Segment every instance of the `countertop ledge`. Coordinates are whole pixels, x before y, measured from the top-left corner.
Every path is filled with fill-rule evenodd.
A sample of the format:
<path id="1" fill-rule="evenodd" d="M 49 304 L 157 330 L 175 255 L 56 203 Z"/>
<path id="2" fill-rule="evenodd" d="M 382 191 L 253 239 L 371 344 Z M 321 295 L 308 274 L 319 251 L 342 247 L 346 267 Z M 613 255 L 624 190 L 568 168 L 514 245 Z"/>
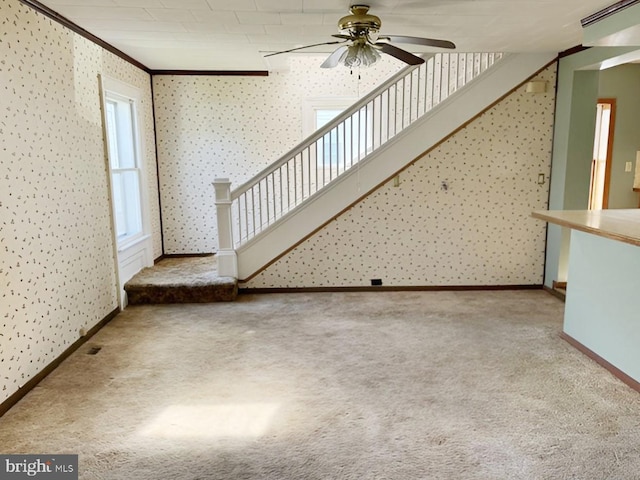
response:
<path id="1" fill-rule="evenodd" d="M 640 247 L 640 209 L 612 209 L 599 211 L 579 210 L 534 211 L 532 217 L 565 227 L 589 233 L 630 244 Z"/>

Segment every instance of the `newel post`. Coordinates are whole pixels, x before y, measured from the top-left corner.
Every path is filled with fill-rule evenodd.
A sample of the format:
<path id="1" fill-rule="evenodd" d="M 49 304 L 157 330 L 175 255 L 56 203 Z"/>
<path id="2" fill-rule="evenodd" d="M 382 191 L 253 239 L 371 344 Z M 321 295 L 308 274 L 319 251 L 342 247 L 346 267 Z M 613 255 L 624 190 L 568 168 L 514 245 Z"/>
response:
<path id="1" fill-rule="evenodd" d="M 231 182 L 226 178 L 216 178 L 213 183 L 215 191 L 215 200 L 217 220 L 218 236 L 218 251 L 216 255 L 218 272 L 218 276 L 228 276 L 237 278 L 238 274 L 237 263 L 237 256 L 234 248 L 232 228 L 232 215 L 231 208 L 232 204 L 231 195 Z"/>

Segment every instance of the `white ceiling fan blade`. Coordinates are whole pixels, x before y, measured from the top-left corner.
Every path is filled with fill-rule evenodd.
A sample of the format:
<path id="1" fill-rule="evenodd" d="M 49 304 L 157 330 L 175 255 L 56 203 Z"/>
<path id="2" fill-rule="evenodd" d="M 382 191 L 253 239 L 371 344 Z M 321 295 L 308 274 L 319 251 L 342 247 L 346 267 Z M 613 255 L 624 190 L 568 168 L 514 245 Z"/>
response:
<path id="1" fill-rule="evenodd" d="M 375 43 L 375 47 L 379 49 L 383 52 L 392 56 L 410 65 L 418 65 L 426 62 L 424 59 L 404 50 L 387 43 Z"/>
<path id="2" fill-rule="evenodd" d="M 293 52 L 299 50 L 318 46 L 329 45 L 344 43 L 346 41 L 332 41 L 330 42 L 326 42 L 298 47 L 282 51 L 275 52 L 264 55 L 265 58 L 268 57 L 285 53 Z"/>
<path id="3" fill-rule="evenodd" d="M 397 35 L 385 35 L 379 37 L 379 40 L 387 40 L 391 42 L 398 43 L 406 43 L 419 45 L 432 46 L 440 48 L 455 49 L 456 45 L 451 41 L 436 39 L 409 36 Z"/>
<path id="4" fill-rule="evenodd" d="M 334 68 L 339 64 L 340 60 L 349 47 L 345 45 L 339 47 L 322 63 L 321 68 Z"/>

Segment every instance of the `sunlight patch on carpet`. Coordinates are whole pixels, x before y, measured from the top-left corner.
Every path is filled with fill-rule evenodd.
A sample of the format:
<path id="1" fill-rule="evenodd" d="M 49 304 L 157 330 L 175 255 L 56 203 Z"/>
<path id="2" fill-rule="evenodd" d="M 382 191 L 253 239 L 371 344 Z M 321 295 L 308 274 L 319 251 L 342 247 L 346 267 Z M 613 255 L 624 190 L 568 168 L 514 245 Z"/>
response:
<path id="1" fill-rule="evenodd" d="M 140 432 L 141 436 L 164 438 L 258 438 L 266 433 L 276 412 L 279 408 L 279 404 L 271 403 L 250 403 L 246 404 L 198 405 L 173 405 L 168 407 L 156 418 Z"/>

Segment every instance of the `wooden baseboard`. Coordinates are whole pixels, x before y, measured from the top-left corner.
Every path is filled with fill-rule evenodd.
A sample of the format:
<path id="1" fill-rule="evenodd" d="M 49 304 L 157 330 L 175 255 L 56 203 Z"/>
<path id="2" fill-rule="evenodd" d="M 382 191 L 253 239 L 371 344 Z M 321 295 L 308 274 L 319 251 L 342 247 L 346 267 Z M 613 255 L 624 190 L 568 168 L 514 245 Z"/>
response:
<path id="1" fill-rule="evenodd" d="M 378 292 L 383 291 L 387 292 L 408 291 L 491 291 L 518 290 L 539 290 L 543 289 L 543 285 L 508 285 L 486 286 L 383 286 L 365 286 L 343 287 L 312 287 L 290 288 L 247 288 L 239 287 L 238 294 L 259 294 L 282 293 L 310 293 L 333 292 Z"/>
<path id="2" fill-rule="evenodd" d="M 544 285 L 543 289 L 550 294 L 563 301 L 564 303 L 566 300 L 566 294 L 553 288 L 550 288 Z"/>
<path id="3" fill-rule="evenodd" d="M 562 331 L 559 336 L 575 348 L 607 370 L 614 376 L 633 389 L 640 393 L 640 383 L 610 363 L 569 335 Z"/>
<path id="4" fill-rule="evenodd" d="M 0 418 L 11 408 L 16 404 L 25 396 L 41 381 L 51 373 L 68 357 L 77 350 L 101 329 L 120 313 L 120 308 L 118 307 L 109 314 L 88 331 L 86 335 L 80 338 L 69 347 L 63 353 L 50 363 L 40 372 L 26 383 L 6 400 L 0 404 Z"/>
<path id="5" fill-rule="evenodd" d="M 215 253 L 193 253 L 189 254 L 163 254 L 154 260 L 154 265 L 165 259 L 174 258 L 191 258 L 206 257 L 215 256 Z"/>
<path id="6" fill-rule="evenodd" d="M 567 282 L 565 282 L 553 281 L 552 285 L 554 289 L 565 289 L 566 291 L 567 286 Z"/>
<path id="7" fill-rule="evenodd" d="M 207 253 L 195 253 L 173 254 L 165 254 L 161 257 L 163 258 L 189 258 L 208 257 L 213 256 L 216 254 L 214 253 L 209 252 Z"/>

